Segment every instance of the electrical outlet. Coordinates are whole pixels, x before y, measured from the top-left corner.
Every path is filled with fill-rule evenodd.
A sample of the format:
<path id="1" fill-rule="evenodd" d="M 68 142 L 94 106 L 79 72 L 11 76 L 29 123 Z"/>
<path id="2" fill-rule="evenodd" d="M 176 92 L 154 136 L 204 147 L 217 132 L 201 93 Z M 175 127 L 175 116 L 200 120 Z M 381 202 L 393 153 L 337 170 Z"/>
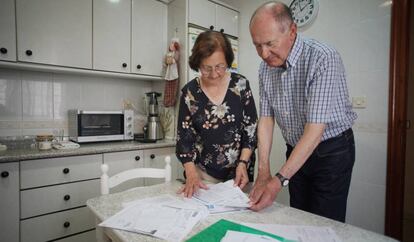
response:
<path id="1" fill-rule="evenodd" d="M 355 108 L 363 109 L 366 108 L 367 104 L 367 98 L 364 96 L 359 96 L 357 97 L 352 97 L 352 107 Z"/>

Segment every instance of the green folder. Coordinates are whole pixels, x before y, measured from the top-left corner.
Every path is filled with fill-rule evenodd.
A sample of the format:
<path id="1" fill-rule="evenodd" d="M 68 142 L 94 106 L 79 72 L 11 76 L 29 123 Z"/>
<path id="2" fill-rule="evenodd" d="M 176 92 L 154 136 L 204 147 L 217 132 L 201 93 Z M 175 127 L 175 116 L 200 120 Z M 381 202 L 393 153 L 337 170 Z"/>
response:
<path id="1" fill-rule="evenodd" d="M 222 219 L 217 222 L 213 224 L 187 240 L 187 242 L 219 242 L 225 235 L 228 230 L 242 232 L 259 235 L 265 235 L 280 241 L 283 242 L 295 242 L 295 240 L 286 239 L 280 236 L 262 231 L 246 226 L 232 222 L 227 220 Z"/>

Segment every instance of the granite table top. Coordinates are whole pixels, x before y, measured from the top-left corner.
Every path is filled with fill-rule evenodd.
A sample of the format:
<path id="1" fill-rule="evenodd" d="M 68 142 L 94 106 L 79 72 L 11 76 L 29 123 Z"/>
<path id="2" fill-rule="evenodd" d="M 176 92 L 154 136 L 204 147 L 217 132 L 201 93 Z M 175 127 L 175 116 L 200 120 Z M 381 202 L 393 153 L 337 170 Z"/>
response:
<path id="1" fill-rule="evenodd" d="M 0 163 L 39 159 L 60 157 L 71 156 L 83 155 L 98 154 L 114 152 L 147 149 L 169 147 L 174 147 L 176 144 L 175 140 L 162 140 L 155 143 L 142 143 L 134 141 L 117 141 L 111 142 L 93 143 L 81 144 L 79 148 L 75 149 L 59 150 L 54 149 L 43 151 L 36 149 L 30 149 L 10 150 L 0 151 Z"/>
<path id="2" fill-rule="evenodd" d="M 386 236 L 363 229 L 347 224 L 338 222 L 333 220 L 309 213 L 274 202 L 273 206 L 267 208 L 259 212 L 248 211 L 239 213 L 232 213 L 209 216 L 194 227 L 192 231 L 187 238 L 189 238 L 222 218 L 236 222 L 259 223 L 275 224 L 294 225 L 326 226 L 331 227 L 344 242 L 383 241 L 396 241 Z M 123 192 L 106 195 L 87 200 L 87 205 L 98 219 L 102 221 L 119 212 L 122 208 L 122 203 L 148 197 L 157 196 L 161 194 L 169 194 L 177 196 L 176 192 L 182 184 L 175 181 L 171 183 L 163 184 L 145 187 L 134 188 Z M 149 236 L 108 228 L 104 228 L 104 233 L 110 237 L 115 241 L 142 242 L 149 241 L 163 241 Z"/>

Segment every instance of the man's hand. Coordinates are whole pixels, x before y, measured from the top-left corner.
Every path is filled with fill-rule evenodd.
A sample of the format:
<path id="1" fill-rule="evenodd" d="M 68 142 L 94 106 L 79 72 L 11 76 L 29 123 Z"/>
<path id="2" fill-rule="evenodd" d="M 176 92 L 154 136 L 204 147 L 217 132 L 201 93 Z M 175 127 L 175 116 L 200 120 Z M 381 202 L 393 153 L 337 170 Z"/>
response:
<path id="1" fill-rule="evenodd" d="M 254 211 L 258 211 L 262 209 L 271 205 L 276 198 L 277 195 L 280 191 L 282 187 L 279 180 L 275 177 L 266 178 L 268 179 L 257 180 L 253 189 L 249 196 L 250 198 L 250 202 L 251 206 L 250 209 Z"/>
<path id="2" fill-rule="evenodd" d="M 177 193 L 179 194 L 183 193 L 184 197 L 191 198 L 196 191 L 201 188 L 204 189 L 208 189 L 208 186 L 203 183 L 199 177 L 194 164 L 189 162 L 185 164 L 186 180 L 185 184 L 182 188 L 181 187 Z"/>
<path id="3" fill-rule="evenodd" d="M 236 175 L 234 181 L 234 186 L 239 186 L 242 190 L 249 181 L 247 172 L 247 168 L 245 163 L 240 162 L 237 167 L 236 170 Z"/>

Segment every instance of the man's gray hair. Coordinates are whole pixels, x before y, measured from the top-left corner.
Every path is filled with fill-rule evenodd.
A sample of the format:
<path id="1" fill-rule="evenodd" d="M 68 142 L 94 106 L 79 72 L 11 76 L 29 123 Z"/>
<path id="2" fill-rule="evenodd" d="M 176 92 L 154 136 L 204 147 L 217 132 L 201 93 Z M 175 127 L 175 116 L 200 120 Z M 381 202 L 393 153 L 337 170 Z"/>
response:
<path id="1" fill-rule="evenodd" d="M 251 27 L 251 24 L 256 15 L 257 15 L 262 12 L 266 11 L 271 13 L 273 17 L 276 22 L 281 24 L 281 32 L 285 32 L 290 26 L 294 21 L 293 20 L 292 14 L 290 8 L 285 4 L 281 2 L 277 1 L 270 1 L 263 4 L 256 9 L 251 18 L 249 26 Z"/>

